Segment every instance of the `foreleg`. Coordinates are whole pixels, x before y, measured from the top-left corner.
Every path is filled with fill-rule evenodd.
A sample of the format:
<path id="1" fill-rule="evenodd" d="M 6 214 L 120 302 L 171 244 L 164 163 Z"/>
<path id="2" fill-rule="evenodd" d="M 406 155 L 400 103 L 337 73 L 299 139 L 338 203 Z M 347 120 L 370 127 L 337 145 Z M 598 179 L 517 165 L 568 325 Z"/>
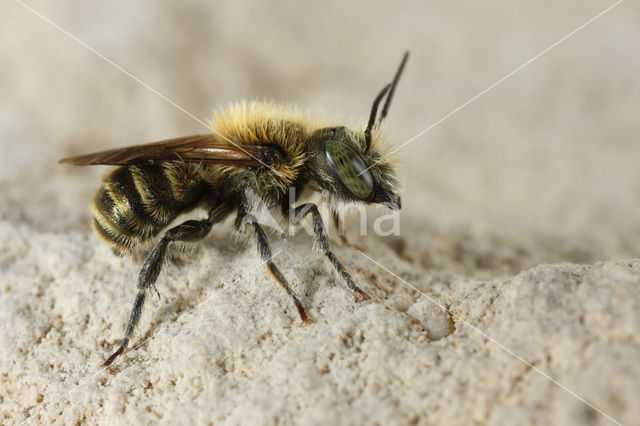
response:
<path id="1" fill-rule="evenodd" d="M 358 287 L 349 273 L 342 263 L 330 249 L 330 244 L 328 236 L 317 205 L 310 203 L 306 203 L 294 208 L 294 213 L 292 216 L 295 224 L 299 223 L 309 212 L 312 216 L 315 240 L 318 247 L 331 263 L 334 268 L 350 288 L 361 296 L 365 300 L 369 300 L 370 296 Z"/>

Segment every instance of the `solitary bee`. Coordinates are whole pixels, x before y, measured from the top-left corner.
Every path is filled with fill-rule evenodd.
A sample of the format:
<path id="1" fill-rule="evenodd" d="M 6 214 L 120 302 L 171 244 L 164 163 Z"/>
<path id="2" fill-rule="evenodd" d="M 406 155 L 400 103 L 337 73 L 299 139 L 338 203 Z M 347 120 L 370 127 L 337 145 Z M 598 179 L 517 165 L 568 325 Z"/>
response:
<path id="1" fill-rule="evenodd" d="M 148 256 L 138 276 L 138 291 L 124 337 L 119 347 L 103 364 L 108 367 L 125 350 L 139 320 L 148 290 L 156 284 L 169 243 L 192 243 L 203 239 L 215 224 L 236 213 L 236 229 L 248 229 L 254 233 L 259 254 L 274 278 L 292 299 L 302 321 L 308 321 L 303 305 L 289 286 L 284 276 L 274 263 L 268 239 L 256 217 L 257 204 L 295 225 L 311 213 L 316 244 L 348 286 L 365 301 L 370 297 L 358 287 L 345 267 L 331 250 L 326 229 L 316 204 L 308 203 L 294 206 L 302 192 L 319 192 L 333 208 L 341 203 L 378 203 L 392 209 L 401 209 L 400 199 L 396 192 L 398 183 L 393 167 L 382 153 L 381 124 L 386 116 L 398 81 L 408 58 L 408 51 L 403 57 L 392 82 L 385 86 L 374 100 L 365 130 L 352 130 L 342 126 L 322 125 L 294 109 L 263 103 L 241 103 L 216 113 L 209 134 L 190 136 L 63 159 L 59 162 L 77 165 L 120 165 L 106 177 L 92 202 L 93 223 L 96 233 L 119 254 L 133 254 L 144 243 L 154 238 L 180 214 L 197 207 L 208 209 L 208 217 L 201 220 L 189 220 L 167 230 Z M 379 116 L 377 108 L 387 96 Z M 334 209 L 334 221 L 339 221 Z"/>

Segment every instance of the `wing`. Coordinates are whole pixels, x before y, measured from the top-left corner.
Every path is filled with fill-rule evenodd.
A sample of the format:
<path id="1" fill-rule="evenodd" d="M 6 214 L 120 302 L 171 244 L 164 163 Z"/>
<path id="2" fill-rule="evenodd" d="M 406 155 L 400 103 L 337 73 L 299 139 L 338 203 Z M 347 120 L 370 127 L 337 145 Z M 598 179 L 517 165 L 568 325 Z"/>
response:
<path id="1" fill-rule="evenodd" d="M 110 150 L 79 156 L 62 159 L 59 163 L 71 164 L 80 166 L 95 165 L 127 165 L 145 163 L 151 164 L 160 162 L 181 160 L 186 162 L 216 164 L 230 164 L 244 166 L 257 166 L 264 163 L 262 159 L 270 148 L 264 145 L 237 145 L 211 134 L 203 134 L 171 139 L 158 142 Z"/>

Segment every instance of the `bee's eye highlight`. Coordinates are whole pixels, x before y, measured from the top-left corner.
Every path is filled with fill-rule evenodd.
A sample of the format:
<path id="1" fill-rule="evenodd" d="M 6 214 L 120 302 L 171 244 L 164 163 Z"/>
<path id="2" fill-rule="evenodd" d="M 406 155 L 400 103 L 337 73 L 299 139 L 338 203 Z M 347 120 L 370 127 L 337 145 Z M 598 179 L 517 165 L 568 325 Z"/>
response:
<path id="1" fill-rule="evenodd" d="M 373 189 L 373 178 L 361 156 L 342 142 L 334 140 L 329 140 L 325 142 L 325 150 L 330 170 L 341 182 L 352 195 L 363 200 L 367 199 L 371 196 Z"/>

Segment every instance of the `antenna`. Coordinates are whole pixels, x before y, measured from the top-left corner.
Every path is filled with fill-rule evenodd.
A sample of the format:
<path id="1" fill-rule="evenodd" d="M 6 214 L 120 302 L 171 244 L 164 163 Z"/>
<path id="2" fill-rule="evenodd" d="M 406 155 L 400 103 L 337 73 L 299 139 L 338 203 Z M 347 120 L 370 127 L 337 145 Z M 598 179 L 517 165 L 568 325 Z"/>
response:
<path id="1" fill-rule="evenodd" d="M 374 100 L 371 111 L 367 127 L 364 133 L 365 139 L 365 152 L 369 151 L 371 143 L 371 133 L 375 125 L 379 125 L 383 121 L 387 114 L 398 82 L 409 56 L 409 52 L 406 51 L 397 70 L 392 82 L 384 87 Z M 379 118 L 376 123 L 376 118 L 379 105 L 386 94 L 387 97 Z"/>
<path id="2" fill-rule="evenodd" d="M 398 82 L 401 75 L 403 71 L 409 56 L 409 51 L 406 51 L 403 56 L 402 60 L 395 75 L 389 91 L 383 108 L 380 115 L 378 122 L 379 124 L 383 121 L 387 114 Z"/>
<path id="3" fill-rule="evenodd" d="M 377 96 L 374 101 L 372 107 L 367 127 L 364 133 L 365 137 L 365 152 L 368 152 L 371 144 L 371 132 L 374 126 L 378 108 L 379 104 L 382 100 L 382 99 L 392 86 L 388 83 Z"/>

